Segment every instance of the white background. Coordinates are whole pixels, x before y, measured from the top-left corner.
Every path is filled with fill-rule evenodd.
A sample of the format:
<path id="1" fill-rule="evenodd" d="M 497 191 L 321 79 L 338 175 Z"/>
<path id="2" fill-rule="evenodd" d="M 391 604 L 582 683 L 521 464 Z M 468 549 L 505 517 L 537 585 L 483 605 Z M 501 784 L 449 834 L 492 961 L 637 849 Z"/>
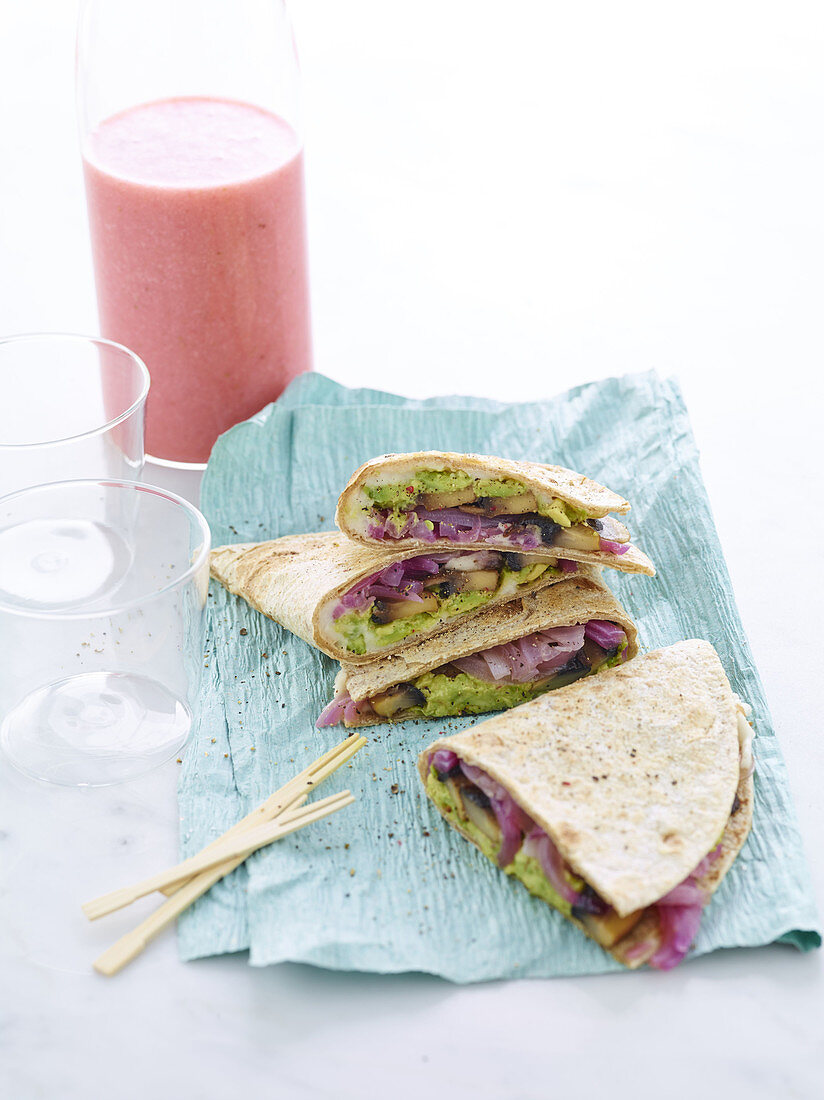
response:
<path id="1" fill-rule="evenodd" d="M 690 407 L 706 479 L 742 614 L 774 714 L 820 899 L 824 891 L 820 691 L 822 679 L 822 302 L 824 295 L 824 17 L 818 3 L 674 3 L 292 0 L 304 78 L 312 291 L 317 368 L 348 384 L 373 384 L 411 394 L 470 392 L 503 398 L 540 397 L 597 376 L 651 368 L 679 375 Z M 169 934 L 114 981 L 93 976 L 88 963 L 145 909 L 87 927 L 77 913 L 78 902 L 171 862 L 176 852 L 175 764 L 142 781 L 103 793 L 41 790 L 0 768 L 0 1094 L 10 1099 L 120 1097 L 489 1097 L 599 1096 L 814 1097 L 822 1090 L 822 959 L 781 948 L 720 953 L 671 972 L 458 988 L 421 975 L 390 978 L 336 974 L 290 965 L 255 972 L 241 956 L 180 965 Z M 73 109 L 74 4 L 65 0 L 0 1 L 0 333 L 42 330 L 97 331 Z"/>

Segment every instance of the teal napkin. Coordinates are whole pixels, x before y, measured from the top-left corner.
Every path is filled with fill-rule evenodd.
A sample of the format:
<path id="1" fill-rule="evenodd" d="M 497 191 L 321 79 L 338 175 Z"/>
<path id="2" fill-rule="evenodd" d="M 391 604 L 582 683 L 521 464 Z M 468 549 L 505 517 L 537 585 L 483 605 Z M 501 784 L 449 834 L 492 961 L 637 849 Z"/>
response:
<path id="1" fill-rule="evenodd" d="M 603 482 L 632 501 L 631 531 L 659 568 L 655 579 L 607 571 L 609 582 L 637 622 L 644 649 L 698 636 L 714 643 L 735 690 L 754 707 L 756 771 L 755 825 L 746 846 L 705 913 L 694 953 L 781 941 L 805 950 L 820 946 L 819 924 L 783 762 L 757 672 L 740 622 L 701 476 L 687 414 L 677 384 L 650 373 L 587 384 L 547 401 L 514 405 L 463 397 L 415 401 L 370 390 L 348 390 L 315 373 L 296 380 L 279 401 L 220 437 L 202 483 L 202 503 L 216 545 L 332 528 L 336 497 L 358 464 L 379 453 L 429 449 L 480 452 L 566 465 Z M 440 731 L 461 729 L 479 719 L 453 719 L 368 728 L 369 745 L 323 787 L 323 795 L 349 787 L 357 803 L 256 854 L 179 920 L 179 945 L 184 960 L 248 948 L 253 966 L 292 960 L 335 968 L 377 972 L 427 971 L 460 983 L 507 977 L 587 974 L 619 969 L 610 957 L 444 825 L 423 794 L 415 766 L 417 755 Z M 331 697 L 336 664 L 213 583 L 210 591 L 201 719 L 186 755 L 179 787 L 183 857 L 203 847 L 344 735 L 343 728 L 315 730 L 314 720 Z"/>

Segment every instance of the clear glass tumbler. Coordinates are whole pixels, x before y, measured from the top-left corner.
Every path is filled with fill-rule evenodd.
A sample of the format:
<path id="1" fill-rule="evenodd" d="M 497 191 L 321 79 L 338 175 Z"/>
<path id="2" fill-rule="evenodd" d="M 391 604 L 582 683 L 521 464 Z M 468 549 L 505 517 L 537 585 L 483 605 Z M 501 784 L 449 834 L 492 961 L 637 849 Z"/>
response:
<path id="1" fill-rule="evenodd" d="M 109 477 L 132 480 L 140 478 L 144 461 L 143 436 L 144 407 L 149 387 L 149 374 L 143 362 L 126 348 L 106 340 L 77 335 L 41 334 L 9 337 L 0 342 L 0 496 L 27 487 L 60 479 Z"/>
<path id="2" fill-rule="evenodd" d="M 154 487 L 126 481 L 77 480 L 32 488 L 0 498 L 0 636 L 4 655 L 0 665 L 0 745 L 17 769 L 36 779 L 67 785 L 98 786 L 129 779 L 162 763 L 183 749 L 196 711 L 203 656 L 203 616 L 208 588 L 210 535 L 204 516 L 180 497 Z"/>
<path id="3" fill-rule="evenodd" d="M 218 434 L 278 397 L 293 376 L 311 367 L 302 141 L 298 111 L 298 69 L 291 28 L 281 0 L 83 0 L 78 31 L 77 103 L 101 333 L 136 350 L 152 374 L 152 391 L 147 407 L 146 450 L 153 459 L 182 464 L 205 463 Z"/>

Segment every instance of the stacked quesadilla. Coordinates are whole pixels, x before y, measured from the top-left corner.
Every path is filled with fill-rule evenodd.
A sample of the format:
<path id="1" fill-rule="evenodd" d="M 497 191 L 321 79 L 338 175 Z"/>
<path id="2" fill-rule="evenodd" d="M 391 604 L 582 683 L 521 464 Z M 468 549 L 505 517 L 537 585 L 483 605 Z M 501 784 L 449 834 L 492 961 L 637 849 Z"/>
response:
<path id="1" fill-rule="evenodd" d="M 318 720 L 319 727 L 343 722 L 348 728 L 390 721 L 477 714 L 509 708 L 631 658 L 637 653 L 637 632 L 631 619 L 602 581 L 599 570 L 584 565 L 578 575 L 506 603 L 386 657 L 359 664 L 344 662 L 335 684 L 337 694 Z"/>
<path id="2" fill-rule="evenodd" d="M 713 647 L 707 641 L 684 641 L 535 700 L 456 735 L 437 739 L 419 757 L 419 772 L 428 796 L 450 825 L 478 847 L 482 853 L 567 918 L 629 968 L 649 965 L 666 970 L 680 962 L 696 937 L 702 910 L 736 858 L 750 830 L 753 795 L 751 737 L 747 706 L 734 694 Z"/>
<path id="3" fill-rule="evenodd" d="M 407 647 L 458 622 L 465 622 L 483 611 L 561 581 L 567 575 L 554 560 L 526 554 L 487 550 L 471 551 L 451 549 L 424 555 L 414 547 L 376 549 L 354 542 L 337 531 L 285 537 L 262 543 L 218 547 L 212 554 L 212 575 L 231 591 L 332 658 L 357 663 Z"/>
<path id="4" fill-rule="evenodd" d="M 468 549 L 489 548 L 530 553 L 614 567 L 626 572 L 655 574 L 650 558 L 631 543 L 628 529 L 608 513 L 627 514 L 631 504 L 608 488 L 563 467 L 474 455 L 433 451 L 386 456 L 367 461 L 353 476 L 340 497 L 335 521 L 350 538 L 374 545 L 410 545 L 431 551 L 452 546 Z"/>
<path id="5" fill-rule="evenodd" d="M 622 571 L 654 573 L 651 561 L 630 542 L 626 527 L 606 515 L 611 509 L 625 514 L 630 504 L 606 488 L 563 468 L 442 452 L 376 458 L 355 474 L 338 501 L 339 531 L 290 536 L 266 542 L 219 547 L 212 554 L 212 575 L 232 592 L 341 664 L 335 697 L 319 718 L 319 724 L 365 725 L 388 721 L 482 713 L 509 707 L 636 655 L 636 627 L 604 583 L 598 565 L 607 564 Z"/>
<path id="6" fill-rule="evenodd" d="M 695 938 L 702 911 L 748 837 L 752 814 L 753 786 L 748 707 L 733 693 L 714 650 L 707 642 L 687 641 L 639 658 L 636 626 L 604 582 L 602 567 L 654 576 L 655 568 L 614 514 L 625 515 L 630 504 L 609 489 L 562 467 L 435 451 L 375 458 L 356 472 L 340 496 L 335 520 L 341 530 L 217 548 L 212 554 L 212 573 L 226 588 L 341 664 L 333 697 L 316 724 L 351 726 L 506 711 L 464 732 L 435 740 L 419 757 L 419 771 L 427 794 L 448 823 L 538 898 L 548 903 L 626 966 L 668 969 L 682 960 Z"/>

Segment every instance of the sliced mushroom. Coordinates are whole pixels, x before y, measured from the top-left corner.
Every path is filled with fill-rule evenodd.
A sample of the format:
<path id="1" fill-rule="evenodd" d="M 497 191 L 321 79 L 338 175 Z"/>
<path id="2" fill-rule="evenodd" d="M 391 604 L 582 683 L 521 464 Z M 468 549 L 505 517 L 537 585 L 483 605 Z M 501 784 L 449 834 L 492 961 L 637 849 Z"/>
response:
<path id="1" fill-rule="evenodd" d="M 464 572 L 489 569 L 500 569 L 502 564 L 502 554 L 496 551 L 484 549 L 479 551 L 456 554 L 445 563 L 444 569 L 453 571 Z"/>
<path id="2" fill-rule="evenodd" d="M 470 503 L 475 500 L 475 493 L 471 487 L 462 490 L 426 493 L 422 494 L 419 499 L 424 508 L 431 511 L 435 510 L 451 508 Z"/>
<path id="3" fill-rule="evenodd" d="M 537 527 L 541 534 L 541 539 L 544 544 L 549 546 L 557 544 L 557 538 L 558 534 L 562 529 L 559 524 L 546 517 L 536 515 L 529 518 L 529 523 Z"/>
<path id="4" fill-rule="evenodd" d="M 595 529 L 599 531 L 600 538 L 623 544 L 630 542 L 630 534 L 627 528 L 617 520 L 609 516 L 605 516 L 600 521 L 601 527 Z M 594 526 L 593 521 L 587 521 L 590 525 Z"/>
<path id="5" fill-rule="evenodd" d="M 581 664 L 586 666 L 590 670 L 595 670 L 601 667 L 609 658 L 609 653 L 591 639 L 585 638 L 584 644 L 581 650 L 578 650 L 577 659 Z"/>
<path id="6" fill-rule="evenodd" d="M 461 786 L 460 793 L 461 801 L 466 817 L 482 831 L 487 837 L 495 842 L 500 841 L 500 828 L 492 810 L 490 800 L 486 794 L 473 784 L 467 784 Z"/>
<path id="7" fill-rule="evenodd" d="M 636 925 L 644 914 L 645 910 L 641 909 L 621 917 L 613 910 L 601 915 L 572 911 L 575 918 L 583 924 L 592 938 L 603 947 L 611 948 Z"/>
<path id="8" fill-rule="evenodd" d="M 420 600 L 390 599 L 376 599 L 373 605 L 371 613 L 371 621 L 377 625 L 383 625 L 424 612 L 436 612 L 440 606 L 437 596 L 431 592 L 426 592 Z"/>
<path id="9" fill-rule="evenodd" d="M 448 663 L 433 670 L 433 675 L 439 676 L 443 676 L 448 679 L 455 679 L 458 675 L 463 675 L 462 671 L 455 665 L 451 663 Z"/>
<path id="10" fill-rule="evenodd" d="M 472 572 L 462 573 L 453 573 L 445 571 L 445 576 L 458 592 L 489 591 L 494 591 L 497 587 L 499 580 L 499 573 L 494 570 L 477 570 Z"/>
<path id="11" fill-rule="evenodd" d="M 554 689 L 566 686 L 576 681 L 586 675 L 590 670 L 576 660 L 576 661 L 558 671 L 549 682 L 549 686 Z"/>
<path id="12" fill-rule="evenodd" d="M 447 783 L 448 780 L 457 778 L 462 774 L 460 766 L 460 763 L 456 762 L 448 771 L 440 771 L 435 767 L 437 777 L 441 783 Z"/>
<path id="13" fill-rule="evenodd" d="M 554 545 L 560 548 L 573 549 L 583 551 L 597 551 L 600 547 L 600 536 L 598 532 L 586 524 L 575 524 L 568 528 L 559 528 L 554 539 Z"/>
<path id="14" fill-rule="evenodd" d="M 505 552 L 503 555 L 505 566 L 513 572 L 519 571 L 527 566 L 529 562 L 525 555 L 514 552 Z"/>
<path id="15" fill-rule="evenodd" d="M 382 717 L 391 718 L 403 711 L 425 706 L 427 697 L 411 683 L 401 683 L 376 696 L 370 698 L 369 702 L 376 713 Z"/>
<path id="16" fill-rule="evenodd" d="M 529 492 L 519 494 L 500 497 L 485 498 L 485 514 L 489 516 L 512 515 L 518 515 L 538 512 L 537 502 L 533 494 Z"/>

